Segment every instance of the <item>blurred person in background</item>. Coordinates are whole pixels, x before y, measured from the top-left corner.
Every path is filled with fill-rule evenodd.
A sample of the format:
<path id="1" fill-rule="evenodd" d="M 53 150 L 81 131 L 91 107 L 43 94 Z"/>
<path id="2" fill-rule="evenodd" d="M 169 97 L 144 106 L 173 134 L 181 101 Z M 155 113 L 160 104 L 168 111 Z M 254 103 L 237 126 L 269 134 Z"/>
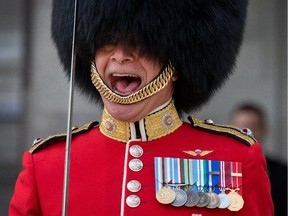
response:
<path id="1" fill-rule="evenodd" d="M 265 138 L 268 130 L 269 130 L 266 116 L 264 109 L 260 106 L 250 102 L 246 102 L 236 106 L 231 114 L 231 124 L 242 129 L 246 128 L 250 129 L 253 135 L 258 142 L 262 144 L 265 142 Z M 272 198 L 274 203 L 275 216 L 286 216 L 287 214 L 287 165 L 276 159 L 271 157 L 267 154 L 265 154 L 266 159 L 267 163 L 267 171 L 270 179 L 271 185 Z"/>

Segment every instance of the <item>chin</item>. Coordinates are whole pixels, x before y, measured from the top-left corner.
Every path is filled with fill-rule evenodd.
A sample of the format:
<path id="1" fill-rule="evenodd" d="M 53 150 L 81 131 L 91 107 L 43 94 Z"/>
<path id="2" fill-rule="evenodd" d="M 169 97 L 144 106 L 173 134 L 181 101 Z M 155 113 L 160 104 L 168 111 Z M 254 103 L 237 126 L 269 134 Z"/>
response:
<path id="1" fill-rule="evenodd" d="M 142 105 L 141 102 L 133 104 L 128 105 L 124 105 L 115 103 L 105 100 L 102 101 L 104 101 L 104 105 L 107 110 L 111 116 L 112 115 L 115 118 L 121 121 L 135 122 L 145 117 L 148 113 L 145 113 L 144 109 L 145 105 Z"/>
<path id="2" fill-rule="evenodd" d="M 102 97 L 103 102 L 109 114 L 113 116 L 115 118 L 121 121 L 135 122 L 140 120 L 147 116 L 148 114 L 159 106 L 163 104 L 169 100 L 172 97 L 173 91 L 171 88 L 165 88 L 165 89 L 152 96 L 141 101 L 136 103 L 127 105 L 119 104 L 112 102 L 108 101 L 106 98 Z"/>

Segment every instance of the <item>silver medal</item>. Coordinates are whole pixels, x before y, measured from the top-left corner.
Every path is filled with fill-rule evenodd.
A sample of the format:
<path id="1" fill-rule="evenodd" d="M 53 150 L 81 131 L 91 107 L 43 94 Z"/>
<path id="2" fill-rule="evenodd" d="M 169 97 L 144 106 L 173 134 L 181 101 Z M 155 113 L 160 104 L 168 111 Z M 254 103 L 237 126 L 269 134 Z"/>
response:
<path id="1" fill-rule="evenodd" d="M 204 192 L 198 192 L 198 194 L 200 198 L 200 199 L 196 206 L 199 207 L 203 207 L 207 206 L 210 202 L 210 197 Z"/>
<path id="2" fill-rule="evenodd" d="M 189 190 L 185 191 L 187 195 L 187 203 L 186 201 L 185 206 L 189 207 L 193 207 L 193 206 L 197 205 L 200 199 L 198 192 L 195 192 L 191 189 L 187 189 Z"/>
<path id="3" fill-rule="evenodd" d="M 210 202 L 206 207 L 211 209 L 216 208 L 220 205 L 220 200 L 219 196 L 215 193 L 211 191 L 210 190 L 207 194 L 210 198 Z"/>
<path id="4" fill-rule="evenodd" d="M 183 206 L 187 201 L 187 195 L 183 190 L 179 188 L 174 188 L 176 189 L 172 189 L 174 190 L 176 194 L 176 198 L 175 199 L 171 204 L 172 206 L 177 207 Z"/>
<path id="5" fill-rule="evenodd" d="M 223 192 L 218 195 L 220 200 L 220 206 L 219 204 L 218 208 L 223 209 L 227 208 L 231 203 L 231 199 L 228 195 Z"/>

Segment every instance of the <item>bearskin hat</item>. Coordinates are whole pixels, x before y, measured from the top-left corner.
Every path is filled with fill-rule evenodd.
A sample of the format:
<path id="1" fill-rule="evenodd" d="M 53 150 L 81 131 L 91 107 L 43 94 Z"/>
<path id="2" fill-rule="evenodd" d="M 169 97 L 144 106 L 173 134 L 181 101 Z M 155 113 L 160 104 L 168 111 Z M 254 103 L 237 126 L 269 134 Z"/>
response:
<path id="1" fill-rule="evenodd" d="M 242 40 L 248 0 L 146 0 L 142 1 L 134 0 L 80 0 L 77 9 L 75 50 L 76 54 L 76 72 L 75 76 L 76 84 L 80 89 L 94 100 L 99 102 L 100 96 L 91 81 L 90 76 L 91 61 L 94 60 L 97 48 L 109 43 L 128 43 L 128 45 L 140 47 L 142 53 L 163 63 L 170 61 L 175 68 L 178 78 L 175 84 L 174 97 L 177 110 L 187 112 L 199 108 L 219 89 L 233 69 Z M 65 71 L 69 74 L 71 58 L 74 6 L 74 0 L 53 0 L 52 21 L 51 30 L 53 39 L 56 45 L 60 59 L 63 64 Z"/>

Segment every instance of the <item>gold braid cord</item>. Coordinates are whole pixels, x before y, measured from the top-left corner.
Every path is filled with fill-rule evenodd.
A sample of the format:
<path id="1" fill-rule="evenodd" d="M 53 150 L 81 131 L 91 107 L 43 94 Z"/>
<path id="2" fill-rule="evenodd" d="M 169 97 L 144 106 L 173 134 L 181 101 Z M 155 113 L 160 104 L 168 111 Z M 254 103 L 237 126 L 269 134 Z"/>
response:
<path id="1" fill-rule="evenodd" d="M 147 98 L 152 96 L 158 92 L 165 88 L 170 81 L 174 73 L 174 68 L 170 62 L 169 63 L 161 73 L 153 80 L 145 86 L 137 91 L 127 96 L 122 96 L 115 93 L 104 83 L 99 74 L 97 70 L 94 62 L 92 62 L 91 65 L 91 78 L 92 82 L 101 95 L 111 102 L 117 103 L 120 104 L 131 104 L 139 102 Z"/>

